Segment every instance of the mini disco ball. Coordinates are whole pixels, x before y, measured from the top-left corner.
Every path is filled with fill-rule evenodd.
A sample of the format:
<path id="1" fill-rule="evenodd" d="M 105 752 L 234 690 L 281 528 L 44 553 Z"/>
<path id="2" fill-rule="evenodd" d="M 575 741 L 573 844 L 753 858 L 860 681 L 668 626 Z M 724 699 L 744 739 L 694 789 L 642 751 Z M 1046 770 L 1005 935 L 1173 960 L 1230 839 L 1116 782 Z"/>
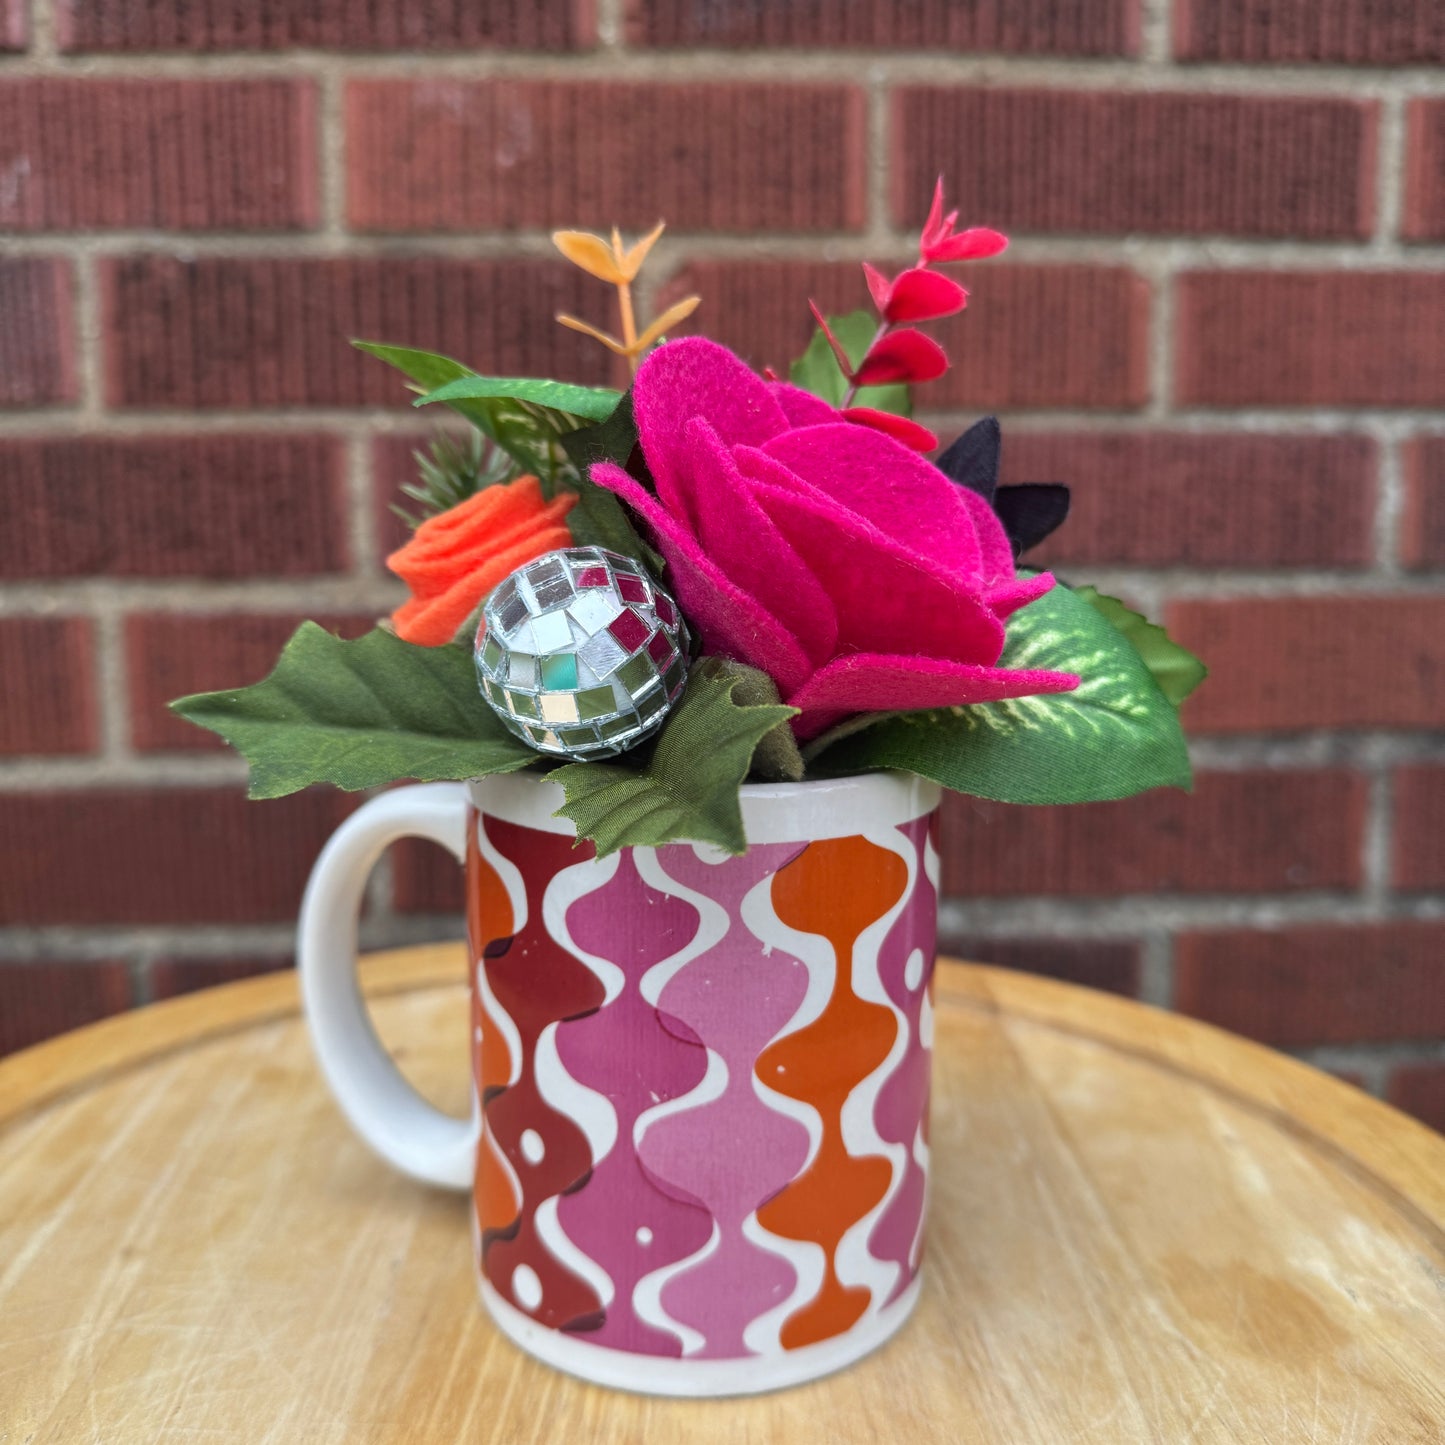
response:
<path id="1" fill-rule="evenodd" d="M 685 688 L 688 631 L 672 599 L 656 586 L 640 563 L 596 546 L 551 551 L 516 570 L 495 589 L 486 602 L 476 642 L 475 659 L 483 695 L 512 733 L 540 751 L 581 760 L 614 756 L 654 733 Z"/>

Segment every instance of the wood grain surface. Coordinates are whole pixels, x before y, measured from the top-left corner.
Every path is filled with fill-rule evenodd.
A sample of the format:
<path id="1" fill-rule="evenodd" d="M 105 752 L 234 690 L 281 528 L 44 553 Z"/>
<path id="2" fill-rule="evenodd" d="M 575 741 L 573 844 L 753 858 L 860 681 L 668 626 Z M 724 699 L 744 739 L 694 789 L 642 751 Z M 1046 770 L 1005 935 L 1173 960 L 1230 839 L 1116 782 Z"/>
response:
<path id="1" fill-rule="evenodd" d="M 837 1377 L 779 1394 L 737 1401 L 680 1402 L 621 1395 L 576 1382 L 532 1362 L 492 1330 L 476 1301 L 464 1200 L 410 1184 L 369 1155 L 347 1130 L 311 1063 L 291 975 L 254 979 L 108 1021 L 0 1062 L 0 1443 L 197 1441 L 289 1445 L 456 1442 L 950 1441 L 1029 1445 L 1345 1442 L 1434 1445 L 1445 1439 L 1445 1140 L 1346 1085 L 1223 1033 L 1116 999 L 1025 976 L 948 964 L 938 980 L 933 1154 L 935 1178 L 924 1296 L 911 1324 L 881 1352 Z M 365 975 L 379 1029 L 429 1096 L 460 1113 L 468 1096 L 461 950 L 444 946 L 369 959 Z"/>

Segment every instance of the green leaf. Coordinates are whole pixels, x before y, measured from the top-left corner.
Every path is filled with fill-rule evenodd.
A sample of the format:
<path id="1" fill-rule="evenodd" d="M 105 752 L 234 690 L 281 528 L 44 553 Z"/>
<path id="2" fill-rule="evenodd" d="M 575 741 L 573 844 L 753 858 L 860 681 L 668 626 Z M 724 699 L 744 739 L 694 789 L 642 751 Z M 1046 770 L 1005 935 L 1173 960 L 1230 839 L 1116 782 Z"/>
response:
<path id="1" fill-rule="evenodd" d="M 418 398 L 414 405 L 422 406 L 438 402 L 451 403 L 460 400 L 512 400 L 524 402 L 558 413 L 596 423 L 606 420 L 616 410 L 621 394 L 609 388 L 595 388 L 535 378 L 498 378 L 469 374 L 446 383 Z"/>
<path id="2" fill-rule="evenodd" d="M 1162 692 L 1176 708 L 1204 681 L 1209 670 L 1200 659 L 1170 638 L 1163 627 L 1152 623 L 1117 599 L 1099 592 L 1090 585 L 1072 589 L 1129 640 L 1141 657 Z"/>
<path id="3" fill-rule="evenodd" d="M 806 351 L 790 368 L 790 381 L 837 407 L 841 407 L 848 384 L 822 330 L 817 328 Z M 878 322 L 868 311 L 860 310 L 841 317 L 828 317 L 828 323 L 855 368 L 863 359 L 877 332 Z M 908 416 L 912 414 L 909 388 L 904 383 L 884 386 L 863 387 L 856 394 L 851 404 Z"/>
<path id="4" fill-rule="evenodd" d="M 454 780 L 518 769 L 538 761 L 538 754 L 507 732 L 480 694 L 470 653 L 455 646 L 428 648 L 407 643 L 380 628 L 355 641 L 342 641 L 313 622 L 304 622 L 288 643 L 267 680 L 244 689 L 189 696 L 171 703 L 172 710 L 219 735 L 246 757 L 251 767 L 250 797 L 274 799 L 321 781 L 352 791 L 410 778 L 421 781 Z"/>
<path id="5" fill-rule="evenodd" d="M 557 813 L 574 821 L 580 838 L 592 839 L 600 857 L 626 846 L 654 846 L 685 839 L 714 844 L 735 855 L 747 850 L 738 790 L 749 771 L 756 746 L 775 727 L 797 711 L 781 705 L 746 706 L 733 699 L 740 677 L 719 666 L 717 659 L 704 658 L 693 666 L 684 696 L 664 726 L 650 757 L 642 766 L 594 762 L 566 764 L 549 775 L 565 789 L 566 801 Z"/>
<path id="6" fill-rule="evenodd" d="M 775 725 L 758 743 L 752 759 L 751 774 L 755 779 L 763 781 L 802 781 L 806 765 L 790 724 L 785 720 Z M 708 664 L 720 673 L 738 679 L 731 695 L 738 706 L 776 706 L 782 703 L 776 682 L 765 672 L 732 659 L 715 658 Z"/>
<path id="7" fill-rule="evenodd" d="M 569 465 L 560 441 L 561 435 L 579 425 L 575 418 L 533 403 L 509 397 L 459 397 L 447 403 L 513 459 L 520 473 L 533 473 L 549 486 Z M 352 344 L 403 372 L 424 394 L 433 392 L 458 379 L 477 376 L 474 371 L 454 359 L 422 350 L 357 340 Z"/>
<path id="8" fill-rule="evenodd" d="M 909 770 L 955 790 L 1002 802 L 1044 804 L 1113 800 L 1159 786 L 1189 787 L 1191 778 L 1187 749 L 1176 712 L 1127 638 L 1074 591 L 1059 585 L 1009 619 L 1001 667 L 1072 671 L 1084 679 L 1074 692 L 891 715 L 830 747 L 815 763 L 817 772 L 834 775 L 886 768 Z"/>

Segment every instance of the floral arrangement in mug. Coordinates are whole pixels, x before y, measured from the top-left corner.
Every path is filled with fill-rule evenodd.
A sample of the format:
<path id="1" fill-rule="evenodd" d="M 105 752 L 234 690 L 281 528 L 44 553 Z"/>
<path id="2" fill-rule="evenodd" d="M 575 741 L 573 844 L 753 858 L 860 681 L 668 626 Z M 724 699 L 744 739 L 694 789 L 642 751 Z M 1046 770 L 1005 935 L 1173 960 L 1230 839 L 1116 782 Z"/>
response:
<path id="1" fill-rule="evenodd" d="M 602 852 L 688 839 L 744 850 L 738 786 L 901 768 L 987 799 L 1031 804 L 1105 800 L 1191 781 L 1177 707 L 1205 675 L 1201 663 L 1123 603 L 1019 563 L 1068 514 L 1068 488 L 1053 484 L 997 486 L 1000 427 L 984 417 L 929 461 L 938 439 L 910 417 L 910 389 L 947 371 L 945 351 L 917 325 L 964 310 L 968 293 L 939 266 L 998 255 L 1007 239 L 988 228 L 957 229 L 939 184 L 914 263 L 893 277 L 864 264 L 873 311 L 825 319 L 785 381 L 703 336 L 662 339 L 699 304 L 689 296 L 639 330 L 631 288 L 662 227 L 631 247 L 576 231 L 554 237 L 565 257 L 618 290 L 621 338 L 567 315 L 557 318 L 625 358 L 633 379 L 625 392 L 546 380 L 488 377 L 437 354 L 364 341 L 356 344 L 406 374 L 425 405 L 447 404 L 477 429 L 469 448 L 441 439 L 408 493 L 421 507 L 411 539 L 387 560 L 412 593 L 387 624 L 352 642 L 303 623 L 266 681 L 244 689 L 180 698 L 174 710 L 225 738 L 250 760 L 252 797 L 274 798 L 320 781 L 352 789 L 537 768 L 564 788 L 563 814 Z"/>

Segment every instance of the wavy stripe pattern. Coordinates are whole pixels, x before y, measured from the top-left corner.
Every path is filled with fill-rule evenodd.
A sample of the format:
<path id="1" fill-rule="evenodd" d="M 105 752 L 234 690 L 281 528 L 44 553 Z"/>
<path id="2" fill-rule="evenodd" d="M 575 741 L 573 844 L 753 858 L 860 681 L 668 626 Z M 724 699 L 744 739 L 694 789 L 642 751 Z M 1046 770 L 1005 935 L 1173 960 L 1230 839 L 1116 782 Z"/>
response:
<path id="1" fill-rule="evenodd" d="M 723 1359 L 769 1356 L 835 1337 L 899 1296 L 916 1275 L 926 1188 L 928 1076 L 927 1000 L 934 952 L 937 863 L 926 818 L 864 837 L 757 846 L 738 859 L 682 843 L 590 861 L 568 838 L 486 817 L 476 819 L 468 859 L 469 936 L 474 957 L 475 1070 L 484 1123 L 474 1191 L 483 1273 L 502 1297 L 540 1323 L 607 1348 L 648 1356 Z"/>

